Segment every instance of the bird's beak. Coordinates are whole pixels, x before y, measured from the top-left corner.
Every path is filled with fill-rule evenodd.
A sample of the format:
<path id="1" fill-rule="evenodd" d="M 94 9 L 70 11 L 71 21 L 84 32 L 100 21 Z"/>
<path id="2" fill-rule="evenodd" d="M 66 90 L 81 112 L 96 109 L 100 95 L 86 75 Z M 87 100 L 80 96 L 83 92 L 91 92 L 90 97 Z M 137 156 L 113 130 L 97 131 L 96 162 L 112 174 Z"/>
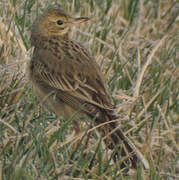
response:
<path id="1" fill-rule="evenodd" d="M 79 24 L 87 21 L 91 19 L 87 17 L 78 17 L 80 18 L 75 18 L 73 23 L 75 24 Z"/>
<path id="2" fill-rule="evenodd" d="M 67 23 L 71 26 L 75 26 L 76 25 L 87 21 L 91 19 L 87 17 L 78 17 L 80 18 L 75 18 L 71 19 L 71 21 Z"/>

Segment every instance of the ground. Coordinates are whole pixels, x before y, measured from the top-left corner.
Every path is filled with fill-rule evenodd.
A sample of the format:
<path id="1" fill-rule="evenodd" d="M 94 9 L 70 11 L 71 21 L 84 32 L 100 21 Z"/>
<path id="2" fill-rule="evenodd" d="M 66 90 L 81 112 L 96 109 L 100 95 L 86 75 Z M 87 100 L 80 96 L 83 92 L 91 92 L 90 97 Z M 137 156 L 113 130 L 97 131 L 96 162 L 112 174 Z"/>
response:
<path id="1" fill-rule="evenodd" d="M 116 112 L 119 116 L 119 124 L 125 133 L 142 153 L 149 164 L 149 170 L 145 169 L 141 163 L 137 170 L 126 172 L 119 170 L 120 163 L 112 163 L 101 143 L 100 137 L 93 133 L 88 146 L 84 146 L 87 131 L 91 129 L 90 124 L 81 123 L 81 132 L 78 137 L 73 136 L 72 118 L 65 122 L 62 117 L 57 117 L 41 105 L 36 97 L 32 87 L 28 80 L 28 75 L 26 68 L 32 56 L 33 49 L 30 44 L 30 34 L 32 23 L 36 17 L 48 7 L 60 3 L 54 0 L 36 1 L 29 0 L 23 1 L 19 0 L 13 1 L 0 1 L 0 179 L 9 180 L 24 180 L 83 179 L 137 179 L 172 180 L 179 179 L 179 167 L 178 144 L 179 126 L 177 121 L 179 117 L 179 55 L 178 51 L 179 47 L 179 3 L 175 0 L 149 1 L 131 0 L 95 0 L 97 1 L 87 0 L 60 1 L 62 7 L 74 16 L 87 16 L 92 19 L 87 23 L 80 25 L 71 33 L 71 37 L 81 42 L 91 53 L 99 64 L 104 74 L 111 97 L 116 107 Z M 81 142 L 74 152 L 73 143 L 78 140 Z"/>

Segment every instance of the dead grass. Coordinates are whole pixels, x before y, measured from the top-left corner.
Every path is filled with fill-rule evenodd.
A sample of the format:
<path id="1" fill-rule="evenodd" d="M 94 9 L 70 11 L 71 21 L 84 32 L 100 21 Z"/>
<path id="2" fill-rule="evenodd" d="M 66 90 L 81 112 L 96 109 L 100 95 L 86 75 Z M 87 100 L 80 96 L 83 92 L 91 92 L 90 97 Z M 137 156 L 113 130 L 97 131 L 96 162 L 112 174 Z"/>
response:
<path id="1" fill-rule="evenodd" d="M 127 173 L 119 171 L 119 164 L 111 164 L 104 149 L 102 148 L 100 139 L 94 134 L 87 149 L 85 149 L 82 142 L 74 153 L 71 146 L 78 138 L 83 142 L 85 138 L 85 132 L 91 128 L 82 124 L 82 131 L 79 137 L 70 136 L 72 133 L 71 120 L 67 121 L 60 120 L 55 116 L 41 107 L 33 92 L 26 73 L 26 66 L 31 57 L 33 49 L 31 48 L 29 39 L 32 22 L 39 13 L 49 5 L 53 5 L 57 1 L 12 1 L 8 0 L 0 2 L 0 101 L 0 179 L 16 180 L 25 179 L 136 179 L 171 179 L 179 179 L 178 135 L 179 103 L 179 55 L 178 51 L 179 45 L 179 28 L 178 5 L 177 0 L 157 1 L 138 1 L 122 0 L 119 4 L 118 0 L 111 1 L 107 0 L 103 1 L 99 0 L 94 1 L 88 0 L 61 1 L 62 6 L 73 14 L 92 17 L 92 21 L 75 29 L 72 37 L 82 42 L 91 52 L 95 56 L 105 75 L 111 95 L 116 106 L 116 111 L 120 116 L 120 124 L 131 139 L 149 162 L 150 167 L 147 171 L 141 166 L 133 173 Z"/>

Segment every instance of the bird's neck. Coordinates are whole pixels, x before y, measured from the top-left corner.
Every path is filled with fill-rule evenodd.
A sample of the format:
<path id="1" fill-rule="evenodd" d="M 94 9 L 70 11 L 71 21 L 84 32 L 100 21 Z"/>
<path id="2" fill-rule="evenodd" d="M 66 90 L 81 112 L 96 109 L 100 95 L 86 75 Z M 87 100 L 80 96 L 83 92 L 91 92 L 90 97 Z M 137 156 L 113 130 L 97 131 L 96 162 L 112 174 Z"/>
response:
<path id="1" fill-rule="evenodd" d="M 68 40 L 69 38 L 68 32 L 67 34 L 61 35 L 46 36 L 38 35 L 40 36 L 35 35 L 35 37 L 32 33 L 31 38 L 31 45 L 36 47 L 40 45 L 42 48 L 44 44 L 45 43 L 50 41 L 51 40 L 55 40 L 53 39 L 60 41 Z"/>

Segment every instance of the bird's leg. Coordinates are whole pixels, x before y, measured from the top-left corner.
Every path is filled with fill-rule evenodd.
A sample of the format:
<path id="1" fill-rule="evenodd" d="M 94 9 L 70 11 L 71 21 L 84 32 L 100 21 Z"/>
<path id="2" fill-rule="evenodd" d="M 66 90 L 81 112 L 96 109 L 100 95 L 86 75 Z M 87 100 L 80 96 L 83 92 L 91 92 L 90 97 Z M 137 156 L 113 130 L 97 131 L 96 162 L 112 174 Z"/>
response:
<path id="1" fill-rule="evenodd" d="M 75 131 L 75 137 L 77 137 L 79 135 L 80 131 L 80 126 L 78 122 L 77 121 L 73 121 L 73 123 Z M 72 147 L 73 151 L 75 151 L 77 149 L 79 142 L 80 144 L 79 140 L 75 140 L 75 141 Z"/>
<path id="2" fill-rule="evenodd" d="M 89 131 L 87 134 L 87 138 L 85 142 L 85 149 L 87 149 L 90 138 L 92 134 L 92 131 Z"/>

